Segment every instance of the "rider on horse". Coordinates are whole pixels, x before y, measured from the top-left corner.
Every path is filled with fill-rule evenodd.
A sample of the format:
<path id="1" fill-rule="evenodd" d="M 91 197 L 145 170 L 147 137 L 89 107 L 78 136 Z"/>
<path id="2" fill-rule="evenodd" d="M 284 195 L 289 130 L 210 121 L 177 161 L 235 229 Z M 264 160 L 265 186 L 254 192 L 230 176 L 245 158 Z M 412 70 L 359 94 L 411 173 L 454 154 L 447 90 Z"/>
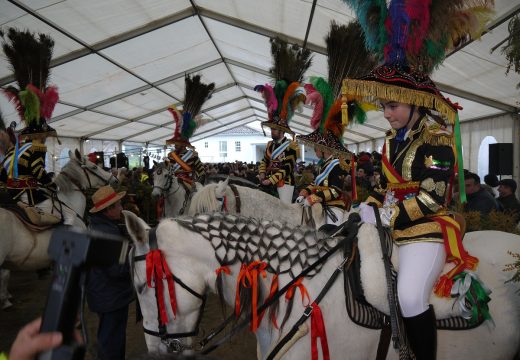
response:
<path id="1" fill-rule="evenodd" d="M 255 90 L 261 92 L 264 99 L 268 114 L 268 120 L 262 122 L 262 126 L 270 127 L 272 140 L 268 142 L 264 156 L 259 167 L 259 178 L 262 185 L 267 186 L 276 186 L 280 200 L 286 203 L 292 203 L 295 182 L 294 177 L 298 147 L 295 142 L 285 138 L 284 132 L 294 136 L 294 132 L 290 129 L 289 124 L 297 107 L 305 102 L 305 94 L 301 85 L 304 74 L 311 64 L 310 51 L 296 46 L 288 46 L 287 42 L 277 39 L 270 39 L 274 65 L 270 70 L 275 84 L 274 88 L 269 84 L 255 86 Z"/>
<path id="2" fill-rule="evenodd" d="M 51 177 L 45 170 L 45 157 L 47 150 L 45 143 L 46 138 L 50 136 L 57 136 L 56 131 L 46 123 L 51 117 L 53 109 L 58 100 L 57 88 L 53 86 L 47 86 L 49 68 L 54 42 L 48 35 L 40 34 L 38 39 L 28 31 L 20 31 L 10 27 L 6 36 L 9 41 L 4 39 L 3 46 L 4 52 L 15 72 L 18 88 L 9 85 L 3 92 L 18 110 L 20 119 L 27 125 L 17 137 L 14 133 L 14 129 L 8 129 L 10 145 L 1 164 L 1 174 L 0 179 L 6 186 L 13 200 L 17 201 L 21 200 L 30 205 L 36 204 L 46 199 L 40 188 L 42 186 L 56 190 Z"/>
<path id="3" fill-rule="evenodd" d="M 418 11 L 418 16 L 411 21 L 408 9 L 400 8 L 401 3 L 392 1 L 384 20 L 388 34 L 380 34 L 377 29 L 364 28 L 366 38 L 376 35 L 384 38 L 371 49 L 385 62 L 364 76 L 344 81 L 343 95 L 365 99 L 379 105 L 392 128 L 386 134 L 382 158 L 381 186 L 360 206 L 360 215 L 365 222 L 376 224 L 376 215 L 369 203 L 377 204 L 383 226 L 388 226 L 399 252 L 399 271 L 397 283 L 398 297 L 408 339 L 417 359 L 436 359 L 436 318 L 429 300 L 432 290 L 439 296 L 456 296 L 451 292 L 453 284 L 464 270 L 475 270 L 478 260 L 467 253 L 462 246 L 460 226 L 447 210 L 458 168 L 459 188 L 462 202 L 465 201 L 458 107 L 443 96 L 428 75 L 439 64 L 443 57 L 433 58 L 428 50 L 432 48 L 430 32 L 440 19 L 430 18 L 430 7 Z M 438 279 L 447 260 L 456 264 L 455 268 Z M 475 299 L 478 309 L 487 308 L 487 298 Z M 366 23 L 368 14 L 359 12 L 360 23 Z M 438 46 L 447 46 L 448 42 L 441 42 Z M 423 25 L 422 31 L 415 31 Z M 480 286 L 472 281 L 472 286 Z"/>
<path id="4" fill-rule="evenodd" d="M 180 111 L 173 105 L 167 109 L 173 115 L 175 128 L 173 136 L 166 141 L 166 145 L 175 145 L 175 150 L 168 153 L 168 158 L 172 163 L 173 168 L 171 173 L 180 179 L 188 189 L 192 189 L 195 182 L 203 182 L 205 175 L 204 167 L 189 140 L 198 127 L 208 122 L 203 120 L 199 114 L 204 103 L 210 97 L 215 85 L 214 83 L 209 84 L 205 84 L 200 81 L 200 75 L 191 76 L 186 74 L 185 81 L 185 96 L 183 109 Z"/>

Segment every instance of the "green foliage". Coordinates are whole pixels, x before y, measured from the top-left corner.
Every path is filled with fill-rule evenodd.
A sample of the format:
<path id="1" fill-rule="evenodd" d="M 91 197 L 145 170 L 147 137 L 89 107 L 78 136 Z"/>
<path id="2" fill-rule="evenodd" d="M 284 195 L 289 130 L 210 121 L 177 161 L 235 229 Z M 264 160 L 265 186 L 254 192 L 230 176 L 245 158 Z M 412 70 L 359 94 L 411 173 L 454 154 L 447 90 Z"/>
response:
<path id="1" fill-rule="evenodd" d="M 510 22 L 508 27 L 509 31 L 509 37 L 506 45 L 502 48 L 501 52 L 506 56 L 508 63 L 506 74 L 513 68 L 516 73 L 520 74 L 520 18 L 517 14 Z M 517 84 L 517 88 L 520 88 L 520 83 Z"/>
<path id="2" fill-rule="evenodd" d="M 508 213 L 493 211 L 485 216 L 481 216 L 480 212 L 474 211 L 470 211 L 468 212 L 461 212 L 466 221 L 466 232 L 484 230 L 493 230 L 506 232 L 520 235 L 520 231 L 517 227 L 516 217 Z"/>

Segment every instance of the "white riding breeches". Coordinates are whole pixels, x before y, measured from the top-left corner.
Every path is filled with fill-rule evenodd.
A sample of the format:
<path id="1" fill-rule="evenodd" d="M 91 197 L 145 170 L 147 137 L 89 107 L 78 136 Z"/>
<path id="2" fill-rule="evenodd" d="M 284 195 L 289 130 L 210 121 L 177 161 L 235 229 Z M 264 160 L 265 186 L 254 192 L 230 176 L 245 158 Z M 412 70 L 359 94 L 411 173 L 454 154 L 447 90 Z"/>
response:
<path id="1" fill-rule="evenodd" d="M 328 207 L 327 212 L 332 211 L 334 214 L 336 218 L 336 220 L 335 220 L 331 217 L 329 213 L 325 213 L 327 214 L 326 221 L 327 224 L 339 225 L 344 222 L 343 221 L 344 215 L 344 210 L 340 208 L 334 207 L 330 206 L 332 207 Z"/>
<path id="2" fill-rule="evenodd" d="M 417 242 L 399 246 L 399 262 L 398 285 L 397 283 L 399 301 L 403 317 L 412 317 L 420 314 L 428 310 L 429 300 L 434 285 L 438 279 L 441 272 L 445 264 L 446 256 L 444 244 L 433 242 Z"/>
<path id="3" fill-rule="evenodd" d="M 292 203 L 292 201 L 294 190 L 294 186 L 292 185 L 285 185 L 281 187 L 277 187 L 278 194 L 281 201 L 285 203 L 290 204 Z"/>

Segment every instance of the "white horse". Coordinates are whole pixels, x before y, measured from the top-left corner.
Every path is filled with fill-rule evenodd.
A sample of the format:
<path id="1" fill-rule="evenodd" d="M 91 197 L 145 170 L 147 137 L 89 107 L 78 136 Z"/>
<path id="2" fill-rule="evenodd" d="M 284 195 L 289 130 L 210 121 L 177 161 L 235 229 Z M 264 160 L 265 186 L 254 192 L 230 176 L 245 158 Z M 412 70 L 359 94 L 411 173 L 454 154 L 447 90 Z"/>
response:
<path id="1" fill-rule="evenodd" d="M 242 186 L 235 186 L 239 195 L 236 196 L 227 181 L 221 181 L 217 184 L 208 184 L 198 190 L 192 198 L 189 210 L 187 214 L 192 215 L 209 212 L 223 211 L 228 213 L 268 220 L 276 220 L 295 225 L 306 224 L 307 222 L 305 210 L 301 204 L 288 204 L 281 201 L 277 198 L 262 191 Z M 323 209 L 321 204 L 315 204 L 311 209 L 311 214 L 317 229 L 325 223 L 326 219 L 323 215 Z"/>
<path id="2" fill-rule="evenodd" d="M 222 266 L 218 259 L 225 259 L 230 269 L 230 275 L 221 274 L 224 299 L 230 306 L 234 306 L 237 280 L 242 262 L 229 252 L 230 247 L 221 247 L 222 239 L 226 239 L 228 245 L 235 239 L 238 244 L 245 240 L 245 250 L 258 243 L 258 235 L 255 242 L 255 235 L 270 233 L 275 237 L 264 246 L 274 245 L 283 238 L 282 243 L 289 244 L 293 233 L 314 234 L 297 227 L 293 228 L 283 225 L 238 218 L 232 215 L 206 215 L 193 218 L 165 219 L 158 226 L 156 232 L 158 246 L 174 276 L 182 281 L 185 286 L 175 283 L 177 314 L 173 320 L 172 309 L 167 305 L 168 319 L 166 329 L 168 333 L 183 333 L 193 331 L 199 316 L 201 300 L 185 289 L 187 288 L 196 293 L 216 292 L 216 269 Z M 464 241 L 467 250 L 480 258 L 479 276 L 492 291 L 490 306 L 490 311 L 496 324 L 494 328 L 483 325 L 471 330 L 457 331 L 438 330 L 437 359 L 513 359 L 520 343 L 520 297 L 515 292 L 519 284 L 505 283 L 508 274 L 503 272 L 504 265 L 514 261 L 507 251 L 520 252 L 520 236 L 494 231 L 482 231 L 467 234 Z M 356 325 L 350 319 L 346 310 L 342 274 L 320 303 L 324 320 L 331 359 L 375 359 L 380 330 L 373 330 Z M 157 300 L 154 289 L 146 287 L 146 265 L 144 261 L 135 263 L 133 278 L 143 313 L 145 329 L 158 330 Z M 304 308 L 297 293 L 292 310 L 282 334 L 270 325 L 269 316 L 265 315 L 256 333 L 258 359 L 265 359 L 280 338 L 303 313 Z M 125 211 L 125 221 L 134 244 L 136 256 L 145 255 L 150 251 L 148 240 L 149 226 L 134 214 Z M 317 274 L 303 281 L 311 299 L 315 299 L 333 272 L 343 261 L 340 250 L 330 257 Z M 311 334 L 304 331 L 301 338 L 295 342 L 282 359 L 310 359 Z M 360 244 L 370 240 L 375 244 L 379 243 L 372 225 L 363 225 L 358 235 Z M 144 334 L 149 352 L 165 351 L 165 346 L 158 337 Z M 257 276 L 264 295 L 268 293 L 273 274 L 268 272 L 266 278 Z M 279 325 L 287 307 L 285 301 L 281 300 L 277 317 Z M 279 289 L 288 283 L 292 278 L 286 273 L 279 275 Z M 180 338 L 181 348 L 190 349 L 193 338 Z M 398 359 L 398 353 L 390 347 L 387 359 Z M 251 256 L 251 251 L 245 259 L 267 261 L 265 256 Z M 164 283 L 164 301 L 169 304 L 167 285 Z M 363 262 L 362 268 L 371 269 L 375 264 Z M 300 251 L 298 246 L 296 252 L 309 254 L 308 250 Z M 310 328 L 310 319 L 305 322 Z M 377 262 L 381 262 L 379 254 Z"/>
<path id="3" fill-rule="evenodd" d="M 156 169 L 153 174 L 154 186 L 153 184 L 152 196 L 157 197 L 164 196 L 164 217 L 175 217 L 186 212 L 190 205 L 190 199 L 192 194 L 188 191 L 185 185 L 181 183 L 173 173 L 173 165 L 168 162 L 162 162 L 157 164 Z M 196 190 L 202 187 L 201 183 L 195 182 Z"/>
<path id="4" fill-rule="evenodd" d="M 57 194 L 59 201 L 48 199 L 37 205 L 43 210 L 59 216 L 63 213 L 64 223 L 70 225 L 82 228 L 86 227 L 83 219 L 87 200 L 84 191 L 96 189 L 117 179 L 108 172 L 81 157 L 80 153 L 76 150 L 75 154 L 69 151 L 70 160 L 54 180 L 59 189 Z M 10 211 L 0 207 L 0 223 L 2 234 L 0 245 L 0 265 L 8 269 L 27 270 L 36 270 L 48 267 L 51 261 L 47 253 L 47 249 L 51 238 L 52 229 L 36 232 L 27 227 Z M 0 280 L 0 292 L 6 291 L 8 285 Z"/>

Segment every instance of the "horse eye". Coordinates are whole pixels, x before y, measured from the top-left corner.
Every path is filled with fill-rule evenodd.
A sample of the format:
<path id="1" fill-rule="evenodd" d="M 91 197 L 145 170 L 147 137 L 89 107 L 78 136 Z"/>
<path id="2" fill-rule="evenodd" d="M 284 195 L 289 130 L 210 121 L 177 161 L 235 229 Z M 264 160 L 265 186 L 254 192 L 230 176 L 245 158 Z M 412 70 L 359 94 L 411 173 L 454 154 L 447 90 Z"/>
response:
<path id="1" fill-rule="evenodd" d="M 161 175 L 162 171 L 163 170 L 158 169 L 160 170 L 157 170 L 157 175 Z"/>
<path id="2" fill-rule="evenodd" d="M 94 170 L 98 169 L 97 168 L 97 166 L 95 165 L 91 168 Z"/>

